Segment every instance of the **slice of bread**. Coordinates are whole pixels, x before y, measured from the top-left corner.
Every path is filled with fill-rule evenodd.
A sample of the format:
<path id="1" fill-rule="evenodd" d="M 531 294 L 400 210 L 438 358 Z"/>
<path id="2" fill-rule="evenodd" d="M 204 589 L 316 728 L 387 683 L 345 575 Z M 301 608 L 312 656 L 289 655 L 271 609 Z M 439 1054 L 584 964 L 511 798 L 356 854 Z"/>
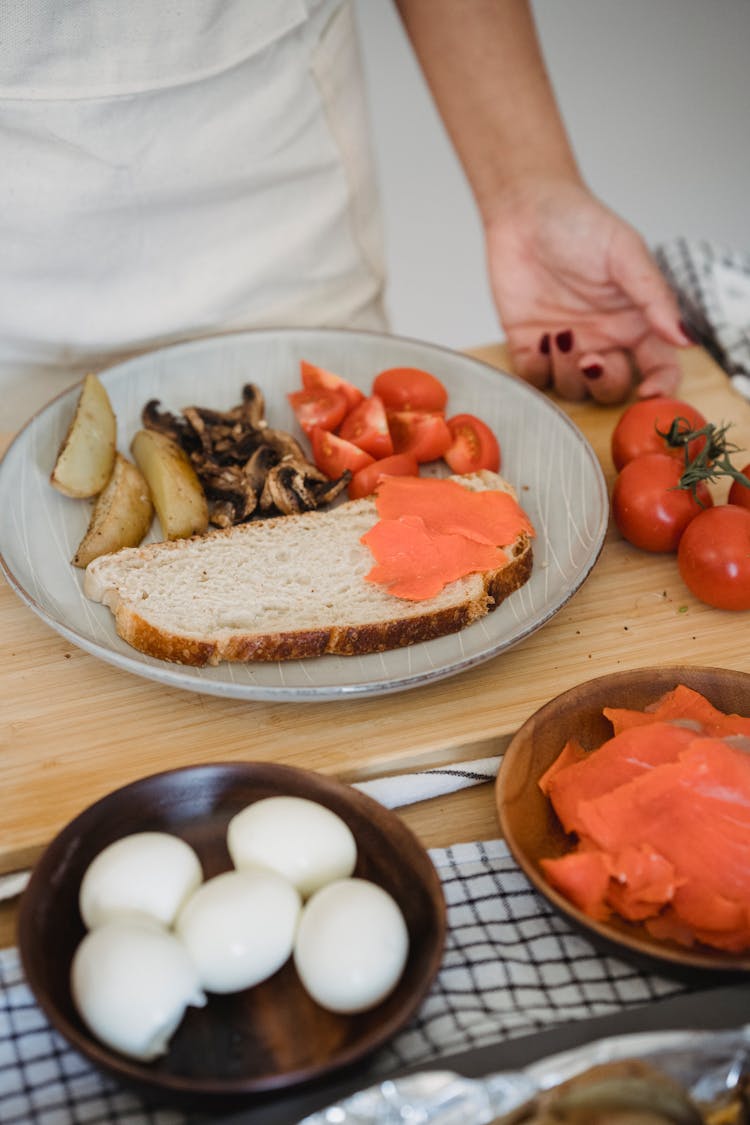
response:
<path id="1" fill-rule="evenodd" d="M 86 568 L 84 586 L 86 596 L 111 608 L 119 636 L 138 650 L 164 660 L 198 666 L 226 661 L 243 662 L 297 659 L 327 654 L 358 655 L 400 647 L 458 631 L 481 617 L 527 581 L 532 569 L 531 539 L 524 533 L 506 552 L 510 561 L 500 569 L 471 575 L 448 584 L 437 596 L 417 603 L 398 598 L 365 579 L 375 560 L 359 539 L 379 518 L 372 498 L 346 502 L 332 509 L 246 523 L 202 536 L 127 549 L 97 558 Z M 453 479 L 474 490 L 497 489 L 516 494 L 498 474 L 483 472 Z"/>

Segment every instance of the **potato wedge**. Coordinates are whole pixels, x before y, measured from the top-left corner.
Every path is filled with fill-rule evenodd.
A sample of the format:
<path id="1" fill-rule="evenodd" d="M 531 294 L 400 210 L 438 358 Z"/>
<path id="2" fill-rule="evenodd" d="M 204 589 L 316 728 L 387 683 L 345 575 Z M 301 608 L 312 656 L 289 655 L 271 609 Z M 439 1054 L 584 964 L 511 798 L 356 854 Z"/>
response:
<path id="1" fill-rule="evenodd" d="M 88 374 L 85 378 L 73 418 L 60 448 L 50 479 L 53 486 L 65 495 L 76 498 L 88 498 L 96 495 L 105 487 L 114 467 L 116 444 L 116 419 L 106 390 L 95 374 Z"/>
<path id="2" fill-rule="evenodd" d="M 186 454 L 178 444 L 158 431 L 141 429 L 137 432 L 131 444 L 132 454 L 148 485 L 164 537 L 169 540 L 188 537 L 194 534 L 205 532 L 208 526 L 208 505 L 202 486 Z"/>
<path id="3" fill-rule="evenodd" d="M 87 531 L 78 548 L 72 562 L 77 567 L 85 568 L 94 558 L 132 546 L 137 546 L 147 533 L 152 521 L 154 510 L 147 483 L 140 470 L 125 457 L 117 453 L 112 474 L 106 486 L 96 499 Z"/>

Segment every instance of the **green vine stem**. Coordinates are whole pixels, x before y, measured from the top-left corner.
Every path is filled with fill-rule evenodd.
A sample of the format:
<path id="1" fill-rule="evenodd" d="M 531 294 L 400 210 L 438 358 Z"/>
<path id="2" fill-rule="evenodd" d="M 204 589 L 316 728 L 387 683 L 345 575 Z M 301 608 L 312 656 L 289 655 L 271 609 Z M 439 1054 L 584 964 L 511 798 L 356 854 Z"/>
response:
<path id="1" fill-rule="evenodd" d="M 729 477 L 750 489 L 750 480 L 731 463 L 730 456 L 744 451 L 726 438 L 731 424 L 716 425 L 709 423 L 698 429 L 692 429 L 688 420 L 683 417 L 675 417 L 667 431 L 656 431 L 673 448 L 683 448 L 685 467 L 677 487 L 690 491 L 696 498 L 696 489 L 701 482 L 714 482 L 723 477 Z M 700 451 L 691 459 L 689 455 L 689 444 L 702 437 L 706 439 Z"/>

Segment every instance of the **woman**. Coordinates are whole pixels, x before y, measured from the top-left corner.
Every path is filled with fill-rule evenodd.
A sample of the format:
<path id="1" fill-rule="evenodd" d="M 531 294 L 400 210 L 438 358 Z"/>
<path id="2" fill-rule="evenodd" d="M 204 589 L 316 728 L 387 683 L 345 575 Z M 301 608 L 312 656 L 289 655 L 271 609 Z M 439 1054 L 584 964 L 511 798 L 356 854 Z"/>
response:
<path id="1" fill-rule="evenodd" d="M 183 339 L 256 326 L 345 326 L 387 329 L 382 303 L 384 276 L 378 211 L 353 17 L 348 0 L 187 0 L 179 5 L 117 0 L 30 0 L 5 10 L 0 41 L 0 339 L 0 427 L 8 428 L 87 369 L 105 367 L 129 355 Z M 485 229 L 490 282 L 517 371 L 538 386 L 552 385 L 564 397 L 618 401 L 630 393 L 633 361 L 640 370 L 639 394 L 673 390 L 679 378 L 674 347 L 686 344 L 675 302 L 638 235 L 591 196 L 580 178 L 550 87 L 526 0 L 397 0 L 399 11 L 474 192 Z"/>

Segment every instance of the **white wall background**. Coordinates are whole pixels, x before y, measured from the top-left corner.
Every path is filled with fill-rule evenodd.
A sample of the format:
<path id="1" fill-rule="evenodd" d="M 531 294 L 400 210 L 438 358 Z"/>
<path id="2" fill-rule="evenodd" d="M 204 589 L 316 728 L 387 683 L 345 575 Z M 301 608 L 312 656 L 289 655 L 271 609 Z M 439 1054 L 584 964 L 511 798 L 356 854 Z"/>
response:
<path id="1" fill-rule="evenodd" d="M 679 235 L 713 240 L 750 252 L 750 0 L 535 0 L 534 9 L 549 69 L 582 171 L 599 196 L 637 227 L 652 245 Z M 501 335 L 486 283 L 482 238 L 472 198 L 391 0 L 356 0 L 383 203 L 390 279 L 388 301 L 393 331 L 459 348 L 494 341 Z"/>

